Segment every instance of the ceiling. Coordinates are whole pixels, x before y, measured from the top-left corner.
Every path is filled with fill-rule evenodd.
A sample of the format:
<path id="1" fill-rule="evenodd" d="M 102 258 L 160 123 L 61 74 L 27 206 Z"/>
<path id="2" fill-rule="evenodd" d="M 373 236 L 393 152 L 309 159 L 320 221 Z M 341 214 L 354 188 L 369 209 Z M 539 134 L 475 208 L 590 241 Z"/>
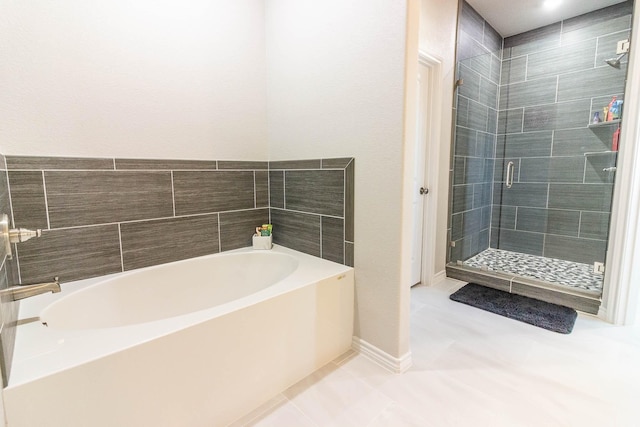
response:
<path id="1" fill-rule="evenodd" d="M 589 12 L 615 4 L 624 2 L 624 0 L 558 0 L 558 5 L 550 11 L 543 6 L 544 0 L 468 0 L 466 1 L 478 12 L 504 37 L 517 34 Z"/>

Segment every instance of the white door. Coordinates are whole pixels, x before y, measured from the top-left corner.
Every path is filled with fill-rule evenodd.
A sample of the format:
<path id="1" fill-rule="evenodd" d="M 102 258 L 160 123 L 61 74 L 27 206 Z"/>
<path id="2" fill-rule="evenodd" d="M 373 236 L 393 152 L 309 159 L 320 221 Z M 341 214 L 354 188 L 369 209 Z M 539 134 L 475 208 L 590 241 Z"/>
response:
<path id="1" fill-rule="evenodd" d="M 413 230 L 411 270 L 412 286 L 422 282 L 423 270 L 423 252 L 425 209 L 425 204 L 428 200 L 428 187 L 425 181 L 426 177 L 425 166 L 429 162 L 428 130 L 429 116 L 429 105 L 430 71 L 429 67 L 421 63 L 419 67 L 418 80 L 417 127 L 414 160 L 414 167 L 415 173 L 413 181 Z"/>

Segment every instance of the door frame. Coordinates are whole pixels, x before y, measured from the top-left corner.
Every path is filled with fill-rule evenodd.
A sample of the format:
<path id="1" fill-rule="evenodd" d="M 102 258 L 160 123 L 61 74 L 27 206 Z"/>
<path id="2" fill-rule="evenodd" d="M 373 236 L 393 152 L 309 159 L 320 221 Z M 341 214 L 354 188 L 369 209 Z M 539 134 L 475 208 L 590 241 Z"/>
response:
<path id="1" fill-rule="evenodd" d="M 425 124 L 426 128 L 424 157 L 420 160 L 424 163 L 426 158 L 430 160 L 425 166 L 425 175 L 422 180 L 429 191 L 429 199 L 424 208 L 423 220 L 421 274 L 421 284 L 430 285 L 440 279 L 440 274 L 436 275 L 435 268 L 436 262 L 435 258 L 437 241 L 436 237 L 437 227 L 437 205 L 443 202 L 440 198 L 438 187 L 440 168 L 438 160 L 440 156 L 440 150 L 442 111 L 443 90 L 442 83 L 442 62 L 439 58 L 424 51 L 419 50 L 419 67 L 426 66 L 429 70 L 429 79 L 426 83 L 428 90 L 427 109 L 428 115 Z"/>

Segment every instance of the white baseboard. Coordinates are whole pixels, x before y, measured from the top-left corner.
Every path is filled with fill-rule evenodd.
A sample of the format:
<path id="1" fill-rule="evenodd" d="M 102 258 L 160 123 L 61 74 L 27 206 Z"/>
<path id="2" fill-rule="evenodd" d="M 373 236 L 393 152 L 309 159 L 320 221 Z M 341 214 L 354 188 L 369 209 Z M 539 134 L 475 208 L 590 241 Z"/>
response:
<path id="1" fill-rule="evenodd" d="M 411 367 L 412 363 L 411 353 L 410 351 L 401 357 L 397 358 L 392 356 L 375 346 L 363 340 L 358 337 L 354 336 L 352 340 L 352 349 L 358 352 L 380 366 L 394 373 L 403 373 Z"/>
<path id="2" fill-rule="evenodd" d="M 433 276 L 431 284 L 434 285 L 445 279 L 446 279 L 446 270 L 443 270 L 437 273 Z"/>

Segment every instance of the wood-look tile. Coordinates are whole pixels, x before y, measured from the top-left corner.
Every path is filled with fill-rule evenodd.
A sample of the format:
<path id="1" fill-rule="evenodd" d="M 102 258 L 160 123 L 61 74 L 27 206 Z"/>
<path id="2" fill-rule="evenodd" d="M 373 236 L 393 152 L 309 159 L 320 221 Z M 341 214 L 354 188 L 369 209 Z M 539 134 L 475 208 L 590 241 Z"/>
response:
<path id="1" fill-rule="evenodd" d="M 610 184 L 550 184 L 549 189 L 549 199 L 548 208 L 607 212 L 611 210 L 611 205 L 613 186 Z"/>
<path id="2" fill-rule="evenodd" d="M 42 172 L 40 171 L 9 171 L 8 173 L 11 190 L 11 196 L 15 225 L 16 227 L 48 229 L 47 215 Z M 5 209 L 9 210 L 8 203 Z"/>
<path id="3" fill-rule="evenodd" d="M 269 184 L 270 206 L 277 208 L 284 208 L 284 171 L 269 171 Z"/>
<path id="4" fill-rule="evenodd" d="M 498 249 L 509 250 L 507 251 L 518 252 L 534 255 L 543 255 L 545 239 L 545 234 L 543 233 L 528 232 L 515 230 L 501 229 L 499 231 Z"/>
<path id="5" fill-rule="evenodd" d="M 219 252 L 218 225 L 218 218 L 217 214 L 164 219 L 121 224 L 122 253 L 124 270 L 128 270 L 211 254 Z"/>
<path id="6" fill-rule="evenodd" d="M 218 168 L 222 170 L 225 169 L 236 169 L 259 170 L 264 170 L 268 169 L 269 165 L 268 161 L 218 161 Z"/>
<path id="7" fill-rule="evenodd" d="M 344 208 L 345 214 L 345 241 L 354 242 L 355 216 L 355 158 L 348 165 L 345 170 L 345 204 Z"/>
<path id="8" fill-rule="evenodd" d="M 221 251 L 225 251 L 240 248 L 252 246 L 252 237 L 255 232 L 255 228 L 269 222 L 269 209 L 260 209 L 236 212 L 228 212 L 220 214 L 220 229 Z M 278 231 L 274 229 L 274 234 Z"/>
<path id="9" fill-rule="evenodd" d="M 164 217 L 173 216 L 171 182 L 171 172 L 127 171 L 46 171 L 45 177 L 50 223 L 51 228 L 66 227 Z"/>
<path id="10" fill-rule="evenodd" d="M 107 225 L 44 231 L 41 237 L 20 244 L 19 253 L 20 268 L 22 283 L 31 283 L 50 280 L 55 276 L 59 277 L 61 282 L 66 282 L 110 274 L 122 271 L 121 262 L 118 225 L 114 224 Z"/>
<path id="11" fill-rule="evenodd" d="M 269 171 L 255 171 L 255 197 L 256 201 L 255 206 L 256 208 L 267 207 L 269 206 Z"/>
<path id="12" fill-rule="evenodd" d="M 315 213 L 334 216 L 344 217 L 344 177 L 345 173 L 341 170 L 315 170 L 311 171 L 287 171 L 285 174 L 285 205 L 287 209 L 305 212 Z"/>
<path id="13" fill-rule="evenodd" d="M 510 288 L 510 276 L 500 274 L 493 272 L 489 273 L 484 271 L 456 265 L 446 265 L 446 273 L 447 277 L 454 278 L 463 281 L 477 284 L 508 292 Z"/>
<path id="14" fill-rule="evenodd" d="M 116 169 L 121 170 L 203 170 L 215 170 L 217 169 L 215 160 L 183 160 L 161 159 L 120 159 L 116 158 L 115 161 Z"/>
<path id="15" fill-rule="evenodd" d="M 588 313 L 597 315 L 600 304 L 600 300 L 594 297 L 590 298 L 562 292 L 535 286 L 517 279 L 514 279 L 512 286 L 512 293 L 564 306 Z"/>
<path id="16" fill-rule="evenodd" d="M 32 156 L 6 156 L 7 165 L 7 169 L 43 170 L 114 170 L 114 160 L 110 158 L 54 157 Z"/>
<path id="17" fill-rule="evenodd" d="M 544 256 L 550 258 L 557 258 L 590 265 L 596 262 L 604 262 L 606 253 L 607 244 L 607 240 L 586 239 L 566 236 L 562 236 L 549 234 L 546 237 L 544 244 Z"/>
<path id="18" fill-rule="evenodd" d="M 273 239 L 274 243 L 315 256 L 320 257 L 321 253 L 320 248 L 320 216 L 316 215 L 294 212 L 278 209 L 271 209 L 271 219 L 274 229 Z"/>
<path id="19" fill-rule="evenodd" d="M 311 159 L 309 160 L 298 160 L 276 161 L 269 161 L 269 170 L 284 169 L 321 169 L 321 159 Z"/>
<path id="20" fill-rule="evenodd" d="M 344 220 L 330 217 L 322 217 L 321 220 L 322 244 L 322 258 L 342 264 L 345 262 L 344 255 Z"/>
<path id="21" fill-rule="evenodd" d="M 347 167 L 349 163 L 353 161 L 353 157 L 348 157 L 344 158 L 321 159 L 321 167 L 324 169 L 330 168 L 334 168 L 343 169 Z"/>
<path id="22" fill-rule="evenodd" d="M 345 242 L 345 265 L 352 267 L 354 267 L 354 244 L 349 242 Z"/>
<path id="23" fill-rule="evenodd" d="M 250 209 L 254 209 L 254 176 L 252 171 L 175 171 L 173 177 L 176 215 L 182 215 Z"/>

